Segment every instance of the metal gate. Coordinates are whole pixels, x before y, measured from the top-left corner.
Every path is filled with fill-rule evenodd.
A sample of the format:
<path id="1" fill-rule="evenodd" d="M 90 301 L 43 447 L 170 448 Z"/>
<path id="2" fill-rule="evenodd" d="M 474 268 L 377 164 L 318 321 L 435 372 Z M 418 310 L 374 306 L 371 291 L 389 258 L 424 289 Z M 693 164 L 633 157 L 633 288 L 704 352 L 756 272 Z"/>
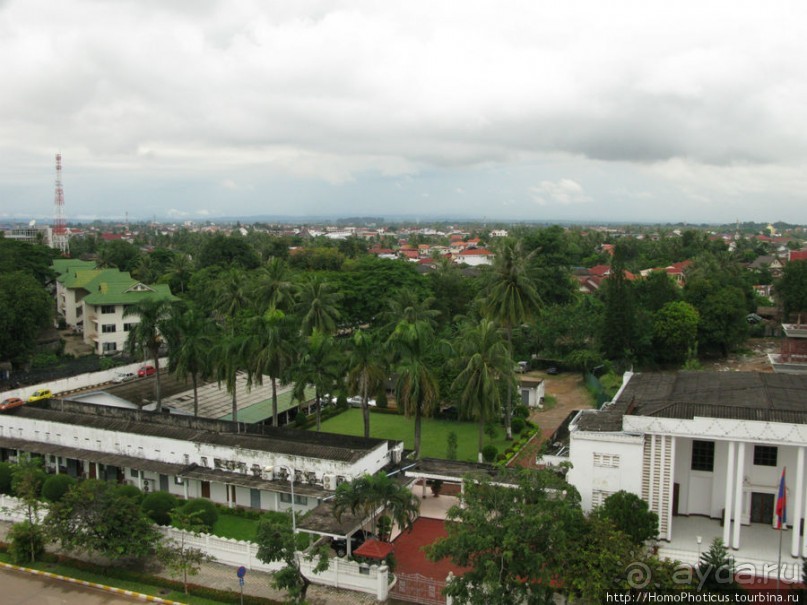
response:
<path id="1" fill-rule="evenodd" d="M 445 605 L 446 599 L 442 592 L 446 582 L 438 580 L 418 574 L 408 574 L 396 573 L 397 581 L 390 592 L 389 596 L 398 600 L 426 605 Z"/>

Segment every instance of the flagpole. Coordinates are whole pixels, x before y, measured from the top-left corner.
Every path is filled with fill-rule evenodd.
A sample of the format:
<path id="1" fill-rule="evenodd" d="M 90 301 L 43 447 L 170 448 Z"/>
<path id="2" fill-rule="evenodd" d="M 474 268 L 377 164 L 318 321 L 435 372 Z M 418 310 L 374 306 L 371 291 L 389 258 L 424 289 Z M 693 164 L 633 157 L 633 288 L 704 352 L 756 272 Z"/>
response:
<path id="1" fill-rule="evenodd" d="M 780 585 L 782 549 L 783 531 L 787 520 L 786 505 L 786 467 L 783 467 L 778 490 L 776 505 L 777 524 L 779 531 L 779 543 L 778 562 L 776 576 L 776 589 L 778 594 L 780 589 Z"/>

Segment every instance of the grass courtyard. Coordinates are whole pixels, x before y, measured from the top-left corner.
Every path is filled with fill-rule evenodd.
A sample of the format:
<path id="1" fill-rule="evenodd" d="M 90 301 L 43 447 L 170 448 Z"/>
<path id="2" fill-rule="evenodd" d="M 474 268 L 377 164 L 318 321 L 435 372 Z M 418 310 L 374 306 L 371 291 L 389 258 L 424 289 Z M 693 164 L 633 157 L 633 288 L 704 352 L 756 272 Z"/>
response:
<path id="1" fill-rule="evenodd" d="M 457 460 L 475 462 L 477 458 L 478 425 L 477 423 L 424 418 L 422 422 L 421 449 L 421 457 L 429 457 L 446 458 L 449 433 L 453 431 L 457 436 Z M 376 438 L 404 441 L 406 449 L 414 449 L 414 418 L 407 419 L 402 415 L 370 412 L 370 436 Z M 321 431 L 326 432 L 359 436 L 363 435 L 363 423 L 361 409 L 352 408 L 322 423 Z M 502 425 L 497 427 L 497 437 L 492 441 L 485 435 L 484 444 L 492 443 L 502 454 L 508 445 Z"/>

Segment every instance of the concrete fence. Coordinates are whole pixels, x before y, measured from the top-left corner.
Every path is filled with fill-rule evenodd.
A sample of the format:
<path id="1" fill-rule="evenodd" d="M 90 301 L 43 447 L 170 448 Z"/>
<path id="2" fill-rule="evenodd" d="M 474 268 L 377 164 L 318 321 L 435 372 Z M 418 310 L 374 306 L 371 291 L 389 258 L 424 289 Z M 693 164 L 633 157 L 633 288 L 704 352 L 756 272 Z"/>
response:
<path id="1" fill-rule="evenodd" d="M 372 594 L 380 601 L 386 601 L 393 579 L 386 566 L 368 565 L 333 557 L 327 570 L 318 574 L 313 571 L 317 560 L 307 561 L 303 553 L 297 553 L 302 573 L 313 583 Z M 264 563 L 257 558 L 258 547 L 255 543 L 220 537 L 208 534 L 195 535 L 172 527 L 158 526 L 158 530 L 163 537 L 180 544 L 184 538 L 184 544 L 189 547 L 198 548 L 219 563 L 236 567 L 243 566 L 250 570 L 273 572 L 283 567 L 283 562 Z M 14 497 L 0 494 L 0 520 L 16 523 L 26 519 L 26 508 L 23 501 Z M 42 521 L 47 513 L 47 505 L 43 503 L 39 510 L 39 521 Z"/>
<path id="2" fill-rule="evenodd" d="M 79 375 L 36 385 L 24 387 L 0 393 L 0 400 L 12 397 L 26 399 L 39 389 L 50 389 L 55 396 L 60 393 L 66 393 L 111 382 L 119 374 L 125 372 L 131 372 L 136 374 L 137 370 L 145 364 L 152 364 L 151 359 L 146 361 L 120 366 L 107 370 Z M 160 368 L 167 368 L 168 358 L 160 358 Z"/>

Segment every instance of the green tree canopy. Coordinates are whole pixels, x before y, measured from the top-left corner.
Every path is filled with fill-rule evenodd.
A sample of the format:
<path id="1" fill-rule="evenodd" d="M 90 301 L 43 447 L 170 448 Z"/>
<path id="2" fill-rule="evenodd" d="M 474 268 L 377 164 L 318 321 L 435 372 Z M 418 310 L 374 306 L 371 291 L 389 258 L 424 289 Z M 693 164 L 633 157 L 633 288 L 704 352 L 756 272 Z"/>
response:
<path id="1" fill-rule="evenodd" d="M 602 506 L 597 509 L 594 514 L 612 523 L 616 529 L 628 536 L 635 545 L 641 545 L 658 537 L 658 517 L 655 512 L 650 511 L 646 502 L 634 494 L 621 490 L 607 497 Z"/>
<path id="2" fill-rule="evenodd" d="M 700 319 L 698 311 L 691 304 L 681 301 L 667 303 L 656 313 L 653 330 L 653 339 L 658 358 L 663 361 L 680 363 L 696 356 L 698 330 Z"/>
<path id="3" fill-rule="evenodd" d="M 12 362 L 16 364 L 23 363 L 29 359 L 34 352 L 37 338 L 42 330 L 47 327 L 52 317 L 52 300 L 42 284 L 33 275 L 20 271 L 0 274 L 0 360 Z"/>
<path id="4" fill-rule="evenodd" d="M 150 519 L 143 514 L 138 503 L 134 500 L 118 493 L 114 485 L 105 481 L 91 479 L 75 484 L 61 499 L 50 506 L 45 522 L 48 533 L 66 549 L 97 554 L 112 559 L 138 559 L 149 555 L 158 539 L 158 534 Z"/>

